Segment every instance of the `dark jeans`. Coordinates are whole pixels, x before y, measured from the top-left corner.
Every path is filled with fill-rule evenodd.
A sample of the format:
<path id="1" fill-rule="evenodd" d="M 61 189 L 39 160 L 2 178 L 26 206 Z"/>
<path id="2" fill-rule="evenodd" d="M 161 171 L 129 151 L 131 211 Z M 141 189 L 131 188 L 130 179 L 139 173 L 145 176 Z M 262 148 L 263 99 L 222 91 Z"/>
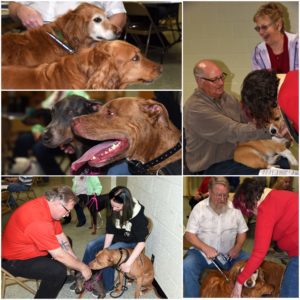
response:
<path id="1" fill-rule="evenodd" d="M 217 163 L 216 163 L 211 166 L 206 170 L 202 173 L 205 175 L 258 175 L 260 170 L 261 169 L 254 169 L 246 166 L 242 164 L 236 162 L 232 160 L 228 160 Z M 290 167 L 287 159 L 282 157 L 281 157 L 276 161 L 276 165 L 278 165 L 283 169 L 289 169 Z"/>
<path id="2" fill-rule="evenodd" d="M 39 287 L 35 296 L 35 298 L 56 298 L 64 283 L 67 275 L 67 268 L 61 263 L 55 260 L 48 256 L 43 256 L 25 260 L 2 260 L 2 267 L 13 275 L 33 279 L 41 280 Z"/>
<path id="3" fill-rule="evenodd" d="M 16 207 L 17 205 L 16 201 L 13 196 L 12 193 L 15 192 L 23 192 L 28 190 L 31 186 L 26 185 L 20 182 L 15 182 L 17 183 L 10 183 L 8 186 L 7 190 L 10 192 L 9 197 L 8 203 L 10 207 Z"/>

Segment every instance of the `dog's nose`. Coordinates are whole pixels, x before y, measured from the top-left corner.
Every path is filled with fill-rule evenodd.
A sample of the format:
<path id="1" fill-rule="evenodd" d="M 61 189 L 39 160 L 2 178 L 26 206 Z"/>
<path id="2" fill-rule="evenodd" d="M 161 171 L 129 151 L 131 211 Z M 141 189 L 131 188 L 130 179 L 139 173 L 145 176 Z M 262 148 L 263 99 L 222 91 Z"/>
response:
<path id="1" fill-rule="evenodd" d="M 52 138 L 52 136 L 51 132 L 46 130 L 42 135 L 42 142 L 45 143 L 49 142 Z"/>
<path id="2" fill-rule="evenodd" d="M 271 134 L 274 135 L 278 132 L 277 131 L 275 128 L 272 128 L 270 131 Z"/>

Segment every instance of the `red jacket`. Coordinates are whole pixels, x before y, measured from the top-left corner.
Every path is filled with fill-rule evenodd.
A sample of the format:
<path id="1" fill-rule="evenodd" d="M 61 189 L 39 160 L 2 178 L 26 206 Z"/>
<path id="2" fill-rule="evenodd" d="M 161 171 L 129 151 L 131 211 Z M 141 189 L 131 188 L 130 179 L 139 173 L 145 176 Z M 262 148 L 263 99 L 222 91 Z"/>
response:
<path id="1" fill-rule="evenodd" d="M 237 279 L 240 284 L 244 283 L 260 265 L 264 259 L 270 246 L 271 240 L 275 240 L 277 244 L 282 250 L 287 252 L 290 257 L 299 255 L 298 226 L 299 215 L 298 208 L 298 193 L 280 190 L 272 190 L 258 208 L 254 242 L 254 247 L 250 257 L 246 264 L 244 269 L 240 274 Z"/>

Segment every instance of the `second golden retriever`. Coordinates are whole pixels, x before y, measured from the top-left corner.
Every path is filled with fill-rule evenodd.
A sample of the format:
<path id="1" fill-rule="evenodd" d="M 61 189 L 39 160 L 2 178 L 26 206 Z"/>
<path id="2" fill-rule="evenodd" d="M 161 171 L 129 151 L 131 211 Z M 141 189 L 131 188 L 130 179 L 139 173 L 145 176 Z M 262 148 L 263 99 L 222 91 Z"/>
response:
<path id="1" fill-rule="evenodd" d="M 141 296 L 141 292 L 145 292 L 153 289 L 152 282 L 154 278 L 154 271 L 152 263 L 148 257 L 141 253 L 136 259 L 133 263 L 131 267 L 130 272 L 126 274 L 129 278 L 136 280 L 135 298 L 139 298 Z M 130 256 L 133 250 L 131 249 L 117 249 L 119 250 L 111 249 L 105 249 L 97 253 L 95 260 L 89 263 L 89 267 L 94 270 L 102 269 L 110 266 L 114 266 L 119 269 L 120 265 Z M 124 273 L 119 270 L 119 285 L 114 291 L 119 294 L 123 285 L 124 277 Z"/>
<path id="2" fill-rule="evenodd" d="M 6 66 L 2 66 L 2 88 L 5 89 L 116 89 L 125 88 L 131 84 L 141 82 L 151 82 L 157 78 L 162 72 L 162 66 L 144 57 L 138 48 L 124 41 L 117 40 L 113 41 L 105 41 L 96 43 L 94 47 L 83 50 L 77 54 L 65 56 L 57 61 L 47 64 L 43 64 L 36 67 Z"/>

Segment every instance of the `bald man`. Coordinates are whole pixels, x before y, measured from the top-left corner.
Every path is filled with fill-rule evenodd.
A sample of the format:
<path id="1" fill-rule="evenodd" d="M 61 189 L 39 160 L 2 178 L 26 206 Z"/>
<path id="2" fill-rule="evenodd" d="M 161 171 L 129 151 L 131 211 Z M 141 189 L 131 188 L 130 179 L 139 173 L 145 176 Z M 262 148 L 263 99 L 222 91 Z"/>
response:
<path id="1" fill-rule="evenodd" d="M 254 124 L 248 122 L 241 108 L 239 101 L 224 91 L 224 82 L 227 74 L 223 72 L 213 61 L 207 60 L 201 60 L 194 66 L 194 75 L 198 87 L 187 101 L 184 107 L 184 123 L 186 143 L 185 150 L 185 160 L 188 173 L 197 174 L 217 174 L 221 175 L 226 174 L 236 175 L 247 174 L 258 174 L 259 170 L 249 168 L 232 160 L 235 147 L 238 142 L 260 139 L 269 139 L 271 136 L 266 128 L 261 129 L 257 129 Z"/>

